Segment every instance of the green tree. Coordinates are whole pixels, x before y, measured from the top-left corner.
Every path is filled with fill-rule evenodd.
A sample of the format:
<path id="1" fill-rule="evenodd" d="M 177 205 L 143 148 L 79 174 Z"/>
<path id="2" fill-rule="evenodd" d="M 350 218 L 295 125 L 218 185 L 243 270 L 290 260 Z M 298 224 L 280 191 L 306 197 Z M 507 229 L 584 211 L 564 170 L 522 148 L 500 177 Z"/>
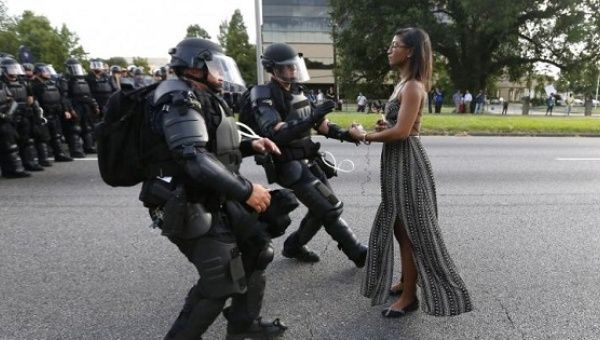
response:
<path id="1" fill-rule="evenodd" d="M 332 17 L 337 30 L 335 42 L 340 58 L 339 68 L 346 81 L 363 81 L 380 84 L 388 74 L 387 56 L 385 52 L 397 28 L 416 26 L 425 28 L 430 36 L 433 49 L 447 60 L 447 71 L 453 83 L 457 88 L 475 90 L 486 88 L 490 77 L 506 74 L 513 78 L 523 75 L 532 64 L 542 62 L 554 65 L 564 70 L 574 69 L 580 63 L 598 59 L 600 54 L 600 2 L 596 0 L 507 0 L 501 3 L 495 0 L 331 0 Z"/>
<path id="2" fill-rule="evenodd" d="M 556 85 L 558 90 L 564 92 L 573 92 L 579 94 L 595 94 L 597 84 L 597 80 L 600 74 L 600 64 L 589 63 L 587 64 L 582 64 L 578 67 L 561 73 Z"/>
<path id="3" fill-rule="evenodd" d="M 11 54 L 16 55 L 19 46 L 22 45 L 29 47 L 36 61 L 43 62 L 54 65 L 56 69 L 60 71 L 64 70 L 64 61 L 71 56 L 78 58 L 85 65 L 85 51 L 79 44 L 77 35 L 70 31 L 64 24 L 60 31 L 50 25 L 49 21 L 46 17 L 37 15 L 30 11 L 24 11 L 20 17 L 12 18 L 7 18 L 3 7 L 3 3 L 0 2 L 0 45 L 3 51 Z"/>
<path id="4" fill-rule="evenodd" d="M 217 38 L 219 42 L 229 56 L 235 60 L 245 81 L 249 84 L 256 84 L 257 79 L 256 70 L 256 49 L 255 45 L 250 44 L 246 26 L 243 21 L 243 17 L 239 9 L 236 9 L 229 22 L 223 22 L 220 26 L 220 33 Z"/>
<path id="5" fill-rule="evenodd" d="M 106 60 L 106 63 L 110 66 L 117 65 L 123 67 L 127 67 L 128 64 L 126 59 L 122 57 L 116 56 L 114 57 L 112 57 Z"/>
<path id="6" fill-rule="evenodd" d="M 189 37 L 201 38 L 206 39 L 211 39 L 211 37 L 206 30 L 201 27 L 197 24 L 195 24 L 187 27 L 186 38 Z"/>
<path id="7" fill-rule="evenodd" d="M 134 57 L 132 61 L 133 64 L 139 67 L 143 67 L 145 73 L 149 73 L 151 70 L 147 59 L 142 57 Z"/>

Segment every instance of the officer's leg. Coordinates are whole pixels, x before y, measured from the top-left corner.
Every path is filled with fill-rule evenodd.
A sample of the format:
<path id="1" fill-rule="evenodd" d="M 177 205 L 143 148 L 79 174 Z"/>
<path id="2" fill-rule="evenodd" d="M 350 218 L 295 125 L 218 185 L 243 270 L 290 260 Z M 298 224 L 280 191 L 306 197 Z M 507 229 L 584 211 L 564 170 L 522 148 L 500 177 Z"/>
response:
<path id="1" fill-rule="evenodd" d="M 185 303 L 178 317 L 165 337 L 165 340 L 173 340 L 177 339 L 186 340 L 192 340 L 201 339 L 201 336 L 215 320 L 221 312 L 227 297 L 215 298 L 209 298 L 202 296 L 199 288 L 196 284 L 190 290 L 185 300 Z"/>
<path id="2" fill-rule="evenodd" d="M 83 143 L 80 136 L 81 130 L 78 119 L 76 118 L 69 119 L 63 119 L 63 129 L 71 157 L 76 158 L 85 158 L 85 154 L 83 150 Z"/>
<path id="3" fill-rule="evenodd" d="M 82 115 L 80 124 L 81 126 L 81 136 L 83 140 L 83 148 L 85 153 L 96 153 L 96 149 L 94 145 L 93 130 L 92 114 L 90 108 L 82 105 L 81 109 Z"/>
<path id="4" fill-rule="evenodd" d="M 48 127 L 50 138 L 49 144 L 53 154 L 55 162 L 64 162 L 73 161 L 73 159 L 67 155 L 63 147 L 61 142 L 62 138 L 59 119 L 57 116 L 49 116 L 47 126 Z"/>
<path id="5" fill-rule="evenodd" d="M 319 258 L 317 254 L 309 250 L 306 246 L 322 225 L 318 217 L 312 216 L 310 210 L 301 222 L 298 230 L 294 232 L 286 239 L 282 253 L 285 257 L 295 258 L 303 262 L 318 262 Z M 306 163 L 299 161 L 292 161 L 277 165 L 277 171 L 278 183 L 286 188 L 292 189 L 297 197 L 296 189 L 303 190 L 297 183 L 303 183 L 315 179 L 308 167 Z M 303 204 L 308 207 L 310 202 L 300 200 Z"/>
<path id="6" fill-rule="evenodd" d="M 190 291 L 180 314 L 165 339 L 189 340 L 200 338 L 222 310 L 226 300 L 229 296 L 245 292 L 246 286 L 242 261 L 239 250 L 231 235 L 213 234 L 190 240 L 183 240 L 172 237 L 171 239 L 194 265 L 198 271 L 200 277 L 197 283 Z"/>
<path id="7" fill-rule="evenodd" d="M 266 282 L 264 271 L 273 258 L 274 254 L 270 240 L 255 242 L 251 239 L 240 245 L 242 253 L 242 258 L 245 272 L 247 273 L 247 291 L 243 294 L 237 294 L 233 296 L 231 306 L 226 308 L 223 312 L 228 321 L 227 332 L 227 339 L 230 340 L 251 338 L 252 339 L 270 339 L 275 338 L 283 333 L 288 328 L 277 319 L 273 321 L 263 321 L 260 315 Z"/>
<path id="8" fill-rule="evenodd" d="M 325 228 L 326 232 L 331 235 L 334 240 L 338 242 L 338 246 L 350 260 L 352 260 L 358 267 L 362 267 L 366 258 L 367 248 L 360 243 L 345 221 L 340 217 L 343 210 L 343 203 L 336 197 L 326 181 L 318 179 L 311 172 L 309 176 L 304 177 L 312 177 L 312 181 L 302 181 L 291 186 L 299 200 L 308 207 L 310 214 L 320 219 Z"/>
<path id="9" fill-rule="evenodd" d="M 7 121 L 0 120 L 0 167 L 3 177 L 8 178 L 21 178 L 30 176 L 30 174 L 24 171 L 21 159 L 18 153 L 18 147 L 16 143 L 16 132 L 11 124 Z"/>
<path id="10" fill-rule="evenodd" d="M 42 124 L 42 122 L 35 122 L 33 130 L 34 139 L 39 163 L 42 166 L 47 167 L 52 166 L 48 158 L 49 149 L 48 148 L 48 143 L 50 139 L 50 135 L 49 130 L 47 124 Z"/>
<path id="11" fill-rule="evenodd" d="M 19 153 L 23 163 L 24 168 L 29 171 L 43 171 L 43 167 L 39 164 L 32 134 L 32 123 L 30 118 L 24 113 L 20 113 L 16 118 L 16 127 L 18 134 Z"/>
<path id="12" fill-rule="evenodd" d="M 282 253 L 283 256 L 290 258 L 295 258 L 303 262 L 307 262 L 311 263 L 318 262 L 320 259 L 316 253 L 308 249 L 306 245 L 314 236 L 322 226 L 321 220 L 308 211 L 301 222 L 298 230 L 294 232 L 286 239 Z"/>

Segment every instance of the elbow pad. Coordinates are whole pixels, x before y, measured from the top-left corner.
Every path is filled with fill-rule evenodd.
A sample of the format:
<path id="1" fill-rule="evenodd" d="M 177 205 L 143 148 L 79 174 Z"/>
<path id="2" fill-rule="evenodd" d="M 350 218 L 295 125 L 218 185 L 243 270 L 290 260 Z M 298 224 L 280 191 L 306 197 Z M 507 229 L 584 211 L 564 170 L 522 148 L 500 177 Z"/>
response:
<path id="1" fill-rule="evenodd" d="M 197 152 L 192 158 L 185 159 L 184 163 L 185 171 L 194 181 L 215 191 L 224 194 L 228 199 L 241 202 L 245 202 L 250 196 L 252 192 L 252 184 L 246 179 L 229 171 L 228 169 L 208 152 Z"/>

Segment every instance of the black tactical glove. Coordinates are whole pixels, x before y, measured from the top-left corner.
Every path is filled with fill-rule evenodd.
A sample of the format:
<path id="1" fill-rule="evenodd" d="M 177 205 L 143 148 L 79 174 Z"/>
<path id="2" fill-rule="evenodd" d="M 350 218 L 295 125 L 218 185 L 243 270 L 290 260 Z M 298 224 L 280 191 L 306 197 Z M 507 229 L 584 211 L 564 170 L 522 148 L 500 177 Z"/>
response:
<path id="1" fill-rule="evenodd" d="M 324 117 L 329 113 L 332 112 L 335 107 L 335 102 L 330 100 L 328 100 L 318 105 L 313 108 L 313 114 L 314 122 L 316 123 L 321 122 Z"/>

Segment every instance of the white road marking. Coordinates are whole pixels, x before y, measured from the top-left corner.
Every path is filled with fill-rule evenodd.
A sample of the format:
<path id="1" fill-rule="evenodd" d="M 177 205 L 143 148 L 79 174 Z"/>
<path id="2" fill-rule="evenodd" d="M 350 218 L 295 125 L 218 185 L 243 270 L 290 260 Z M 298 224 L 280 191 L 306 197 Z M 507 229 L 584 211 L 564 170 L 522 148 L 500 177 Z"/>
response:
<path id="1" fill-rule="evenodd" d="M 561 161 L 600 161 L 600 158 L 557 158 L 554 160 Z"/>

